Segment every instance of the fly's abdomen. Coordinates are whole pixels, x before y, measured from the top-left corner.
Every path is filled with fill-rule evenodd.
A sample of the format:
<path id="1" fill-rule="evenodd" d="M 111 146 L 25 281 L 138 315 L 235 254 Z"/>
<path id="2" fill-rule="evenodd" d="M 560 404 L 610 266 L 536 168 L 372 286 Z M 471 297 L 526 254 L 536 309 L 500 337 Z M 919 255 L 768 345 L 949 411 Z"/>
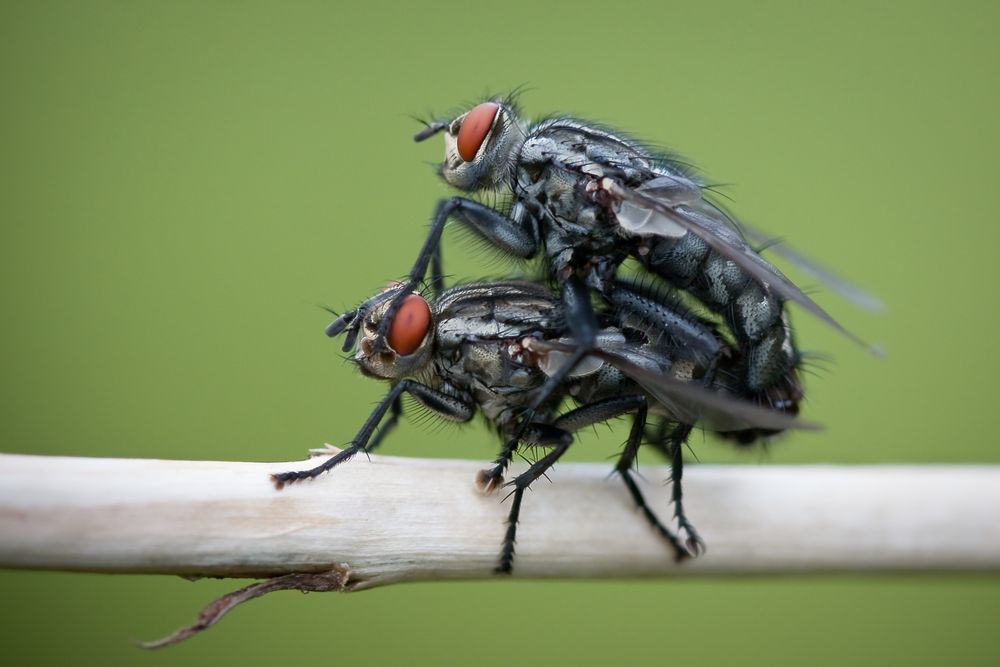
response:
<path id="1" fill-rule="evenodd" d="M 702 239 L 689 232 L 677 239 L 653 238 L 647 253 L 640 253 L 640 258 L 647 268 L 677 287 L 686 290 L 713 311 L 721 315 L 739 344 L 743 366 L 741 374 L 747 390 L 760 396 L 762 402 L 777 406 L 784 405 L 787 412 L 802 396 L 795 369 L 799 359 L 784 312 L 783 302 L 763 286 L 753 281 L 740 268 L 711 249 Z"/>

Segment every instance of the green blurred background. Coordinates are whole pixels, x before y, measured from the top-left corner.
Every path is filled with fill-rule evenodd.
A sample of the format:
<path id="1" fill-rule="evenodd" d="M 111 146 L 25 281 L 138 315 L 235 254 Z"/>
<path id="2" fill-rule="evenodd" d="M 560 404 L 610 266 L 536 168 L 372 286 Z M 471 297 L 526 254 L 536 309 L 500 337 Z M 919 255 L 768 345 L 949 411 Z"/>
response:
<path id="1" fill-rule="evenodd" d="M 528 115 L 571 110 L 680 150 L 728 188 L 734 211 L 870 288 L 890 305 L 883 317 L 860 313 L 822 291 L 817 298 L 850 328 L 885 345 L 889 356 L 878 362 L 802 313 L 795 318 L 802 346 L 834 357 L 829 373 L 810 379 L 806 415 L 827 425 L 826 433 L 787 437 L 766 451 L 739 454 L 711 439 L 693 444 L 702 462 L 791 463 L 1000 462 L 994 427 L 984 418 L 996 409 L 996 353 L 998 88 L 998 3 L 552 3 L 526 2 L 401 5 L 369 1 L 345 8 L 332 3 L 180 2 L 0 3 L 0 296 L 2 300 L 0 450 L 21 453 L 287 461 L 324 442 L 348 441 L 384 387 L 356 375 L 321 332 L 330 317 L 316 305 L 349 306 L 410 267 L 436 199 L 448 193 L 428 165 L 441 157 L 440 141 L 414 145 L 412 114 L 441 113 L 491 92 L 528 84 L 522 101 Z M 164 635 L 235 581 L 189 583 L 169 577 L 2 572 L 0 641 L 7 664 L 93 661 L 101 664 L 334 663 L 638 663 L 998 664 L 1000 579 L 996 576 L 823 578 L 612 582 L 486 582 L 396 586 L 354 596 L 277 594 L 240 609 L 207 634 L 167 652 L 145 654 L 127 641 Z M 386 453 L 489 459 L 496 445 L 481 423 L 456 434 L 408 424 L 385 447 Z M 449 234 L 444 254 L 455 277 L 481 278 L 484 259 Z M 584 438 L 572 457 L 603 462 L 625 437 L 618 431 Z"/>

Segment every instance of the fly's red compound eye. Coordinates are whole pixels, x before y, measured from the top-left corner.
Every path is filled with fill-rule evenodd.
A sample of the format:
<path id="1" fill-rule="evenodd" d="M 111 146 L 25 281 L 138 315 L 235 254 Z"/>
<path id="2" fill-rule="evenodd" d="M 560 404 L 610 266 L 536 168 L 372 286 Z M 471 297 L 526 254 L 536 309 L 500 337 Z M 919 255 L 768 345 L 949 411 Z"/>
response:
<path id="1" fill-rule="evenodd" d="M 467 162 L 472 161 L 479 150 L 490 129 L 499 109 L 499 104 L 492 102 L 484 102 L 472 109 L 466 116 L 458 133 L 457 142 L 458 151 L 461 158 Z"/>
<path id="2" fill-rule="evenodd" d="M 426 336 L 430 327 L 430 309 L 425 299 L 418 294 L 410 294 L 404 300 L 396 314 L 388 333 L 388 342 L 392 349 L 403 356 L 413 353 L 420 345 Z"/>

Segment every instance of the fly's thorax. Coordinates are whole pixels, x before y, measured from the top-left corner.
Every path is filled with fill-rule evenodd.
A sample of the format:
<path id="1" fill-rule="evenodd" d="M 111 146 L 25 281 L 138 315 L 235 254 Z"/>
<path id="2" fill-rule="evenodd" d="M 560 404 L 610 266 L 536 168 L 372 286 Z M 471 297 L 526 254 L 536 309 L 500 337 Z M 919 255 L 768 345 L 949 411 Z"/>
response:
<path id="1" fill-rule="evenodd" d="M 412 293 L 405 298 L 396 313 L 382 346 L 378 344 L 379 329 L 391 305 L 392 299 L 387 299 L 375 306 L 365 314 L 361 323 L 361 331 L 356 344 L 355 358 L 363 374 L 376 378 L 394 380 L 418 374 L 427 368 L 432 357 L 435 339 L 433 319 L 429 305 L 418 293 Z"/>
<path id="2" fill-rule="evenodd" d="M 655 174 L 655 166 L 648 151 L 636 143 L 600 126 L 569 118 L 555 118 L 539 122 L 530 129 L 520 151 L 519 166 L 529 170 L 542 164 L 556 164 L 562 169 L 596 179 L 611 177 L 626 185 L 635 186 Z"/>
<path id="3" fill-rule="evenodd" d="M 445 157 L 441 167 L 442 177 L 452 186 L 467 191 L 494 190 L 507 185 L 519 148 L 525 137 L 525 127 L 512 107 L 502 101 L 488 101 L 457 117 L 449 124 L 444 133 Z"/>
<path id="4" fill-rule="evenodd" d="M 565 326 L 559 304 L 559 297 L 544 285 L 520 281 L 498 281 L 496 282 L 463 285 L 445 291 L 435 302 L 435 313 L 437 344 L 441 350 L 455 349 L 469 340 L 484 341 L 488 340 L 515 339 L 538 332 L 558 330 Z"/>

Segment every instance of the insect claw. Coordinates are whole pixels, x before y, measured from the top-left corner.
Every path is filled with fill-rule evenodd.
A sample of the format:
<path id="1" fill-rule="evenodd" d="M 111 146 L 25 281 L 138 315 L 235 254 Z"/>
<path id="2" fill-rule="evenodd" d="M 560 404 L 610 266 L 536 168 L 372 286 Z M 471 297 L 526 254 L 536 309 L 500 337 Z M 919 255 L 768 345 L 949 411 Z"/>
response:
<path id="1" fill-rule="evenodd" d="M 705 543 L 697 534 L 691 534 L 689 528 L 689 536 L 685 541 L 685 545 L 690 553 L 694 557 L 698 557 L 704 554 L 707 550 Z"/>
<path id="2" fill-rule="evenodd" d="M 504 479 L 502 475 L 492 470 L 484 470 L 479 471 L 476 476 L 476 482 L 479 492 L 485 495 L 496 493 L 500 487 L 504 485 Z"/>
<path id="3" fill-rule="evenodd" d="M 274 486 L 277 491 L 282 491 L 285 485 L 285 481 L 280 474 L 271 474 L 270 479 Z"/>

